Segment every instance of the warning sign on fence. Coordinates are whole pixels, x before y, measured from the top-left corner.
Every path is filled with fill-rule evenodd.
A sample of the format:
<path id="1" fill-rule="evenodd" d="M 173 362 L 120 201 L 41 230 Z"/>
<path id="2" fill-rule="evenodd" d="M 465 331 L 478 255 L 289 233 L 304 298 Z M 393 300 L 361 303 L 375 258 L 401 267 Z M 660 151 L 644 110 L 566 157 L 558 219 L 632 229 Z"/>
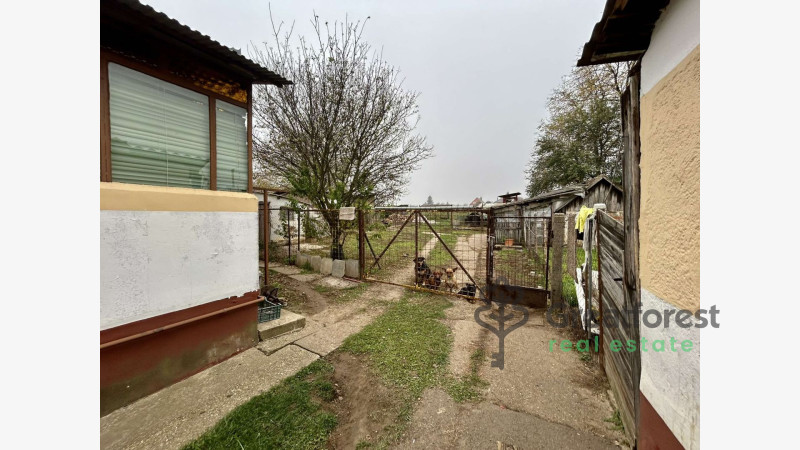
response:
<path id="1" fill-rule="evenodd" d="M 356 219 L 355 218 L 355 207 L 342 207 L 339 211 L 339 220 L 347 220 L 347 221 Z"/>

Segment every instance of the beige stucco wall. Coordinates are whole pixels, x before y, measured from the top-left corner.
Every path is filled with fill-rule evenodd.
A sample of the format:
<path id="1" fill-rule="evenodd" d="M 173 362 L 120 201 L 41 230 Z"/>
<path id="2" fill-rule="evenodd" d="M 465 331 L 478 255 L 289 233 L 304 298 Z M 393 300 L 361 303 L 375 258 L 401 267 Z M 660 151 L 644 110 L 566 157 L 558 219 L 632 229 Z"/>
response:
<path id="1" fill-rule="evenodd" d="M 698 44 L 684 59 L 641 98 L 641 207 L 639 223 L 640 235 L 640 277 L 642 286 L 662 299 L 680 308 L 697 310 L 700 306 L 700 49 Z"/>

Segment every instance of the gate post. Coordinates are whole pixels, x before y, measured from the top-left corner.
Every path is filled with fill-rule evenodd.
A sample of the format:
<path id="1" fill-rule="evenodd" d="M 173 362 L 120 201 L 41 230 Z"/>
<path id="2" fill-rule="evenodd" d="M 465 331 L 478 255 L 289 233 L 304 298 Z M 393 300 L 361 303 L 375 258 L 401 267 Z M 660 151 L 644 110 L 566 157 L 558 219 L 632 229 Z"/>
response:
<path id="1" fill-rule="evenodd" d="M 552 216 L 551 232 L 553 237 L 551 243 L 552 249 L 550 253 L 550 282 L 551 306 L 555 307 L 564 308 L 562 294 L 563 256 L 565 218 L 564 214 L 558 213 Z"/>
<path id="2" fill-rule="evenodd" d="M 364 211 L 359 208 L 358 212 L 358 263 L 359 279 L 364 280 L 365 258 L 365 228 Z"/>
<path id="3" fill-rule="evenodd" d="M 576 256 L 576 238 L 574 226 L 576 217 L 576 213 L 569 213 L 567 216 L 567 230 L 566 234 L 567 250 L 567 259 L 566 264 L 569 275 L 574 279 L 576 278 L 577 259 Z"/>
<path id="4" fill-rule="evenodd" d="M 418 236 L 419 228 L 419 211 L 414 211 L 415 233 L 415 256 L 414 265 L 415 287 L 417 284 L 416 282 L 417 278 L 417 260 L 419 257 Z"/>
<path id="5" fill-rule="evenodd" d="M 488 297 L 487 300 L 491 301 L 493 297 L 493 262 L 494 240 L 495 231 L 494 224 L 494 212 L 490 209 L 487 214 L 487 240 L 486 263 L 486 292 Z"/>

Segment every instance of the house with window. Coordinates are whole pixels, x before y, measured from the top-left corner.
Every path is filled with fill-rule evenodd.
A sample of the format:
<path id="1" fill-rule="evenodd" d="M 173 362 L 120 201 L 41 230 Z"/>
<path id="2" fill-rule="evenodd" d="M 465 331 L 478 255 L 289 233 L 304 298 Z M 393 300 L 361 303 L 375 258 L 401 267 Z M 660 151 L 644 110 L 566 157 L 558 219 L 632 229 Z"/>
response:
<path id="1" fill-rule="evenodd" d="M 623 423 L 640 449 L 699 449 L 700 423 L 700 333 L 695 318 L 703 312 L 700 303 L 700 0 L 607 0 L 600 20 L 595 26 L 578 62 L 579 66 L 625 61 L 634 61 L 622 100 L 623 132 L 624 237 L 625 255 L 620 287 L 624 291 L 626 306 L 644 311 L 631 335 L 651 342 L 674 339 L 693 342 L 692 351 L 638 352 L 636 363 L 624 368 L 605 367 L 614 392 L 620 394 L 618 381 L 631 382 L 636 396 L 618 396 Z M 670 313 L 684 309 L 696 315 L 687 321 L 692 326 L 650 326 L 644 321 L 651 310 Z"/>
<path id="2" fill-rule="evenodd" d="M 246 58 L 242 54 L 134 0 L 102 0 L 101 4 L 100 81 L 100 308 L 101 416 L 249 348 L 257 342 L 257 303 L 259 299 L 258 238 L 258 200 L 252 193 L 252 97 L 254 84 L 276 89 L 291 82 Z"/>

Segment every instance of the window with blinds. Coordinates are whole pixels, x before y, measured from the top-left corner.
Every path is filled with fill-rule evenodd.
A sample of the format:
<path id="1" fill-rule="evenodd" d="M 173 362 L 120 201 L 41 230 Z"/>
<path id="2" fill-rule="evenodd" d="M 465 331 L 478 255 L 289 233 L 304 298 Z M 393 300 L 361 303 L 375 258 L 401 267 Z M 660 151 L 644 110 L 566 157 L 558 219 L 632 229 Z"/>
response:
<path id="1" fill-rule="evenodd" d="M 218 190 L 247 192 L 248 180 L 247 117 L 247 113 L 245 109 L 220 100 L 216 100 L 216 140 L 217 174 L 216 182 Z"/>
<path id="2" fill-rule="evenodd" d="M 116 182 L 206 189 L 210 188 L 210 156 L 209 97 L 114 63 L 109 63 L 108 68 L 111 151 L 111 178 Z M 245 129 L 245 176 L 245 191 L 247 186 L 246 133 Z"/>

